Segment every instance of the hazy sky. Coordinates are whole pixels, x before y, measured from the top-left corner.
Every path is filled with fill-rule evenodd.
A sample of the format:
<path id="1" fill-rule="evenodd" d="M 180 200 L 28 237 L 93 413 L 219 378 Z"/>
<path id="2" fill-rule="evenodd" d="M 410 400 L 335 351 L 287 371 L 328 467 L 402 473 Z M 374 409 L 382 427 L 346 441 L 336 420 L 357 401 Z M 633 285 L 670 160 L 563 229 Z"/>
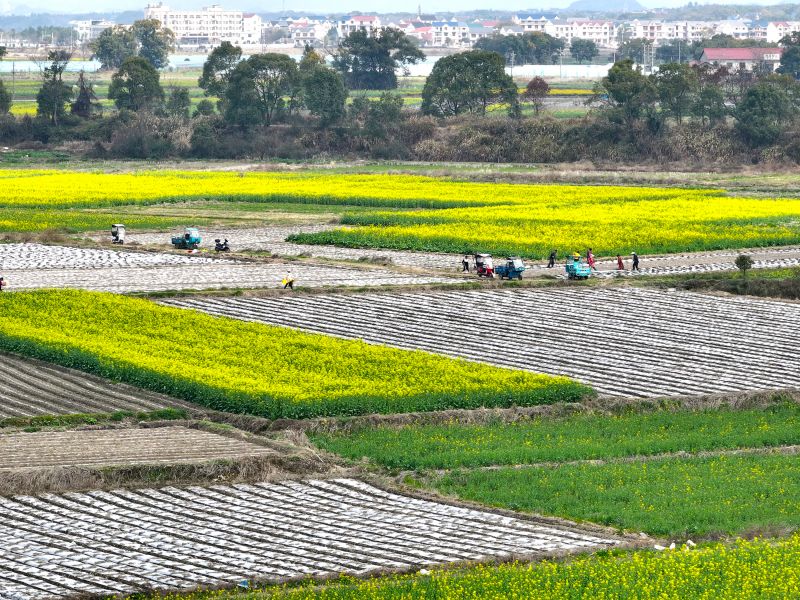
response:
<path id="1" fill-rule="evenodd" d="M 218 3 L 227 8 L 253 11 L 276 12 L 283 8 L 301 11 L 327 13 L 325 12 L 375 11 L 379 12 L 396 11 L 417 12 L 417 0 L 338 0 L 334 2 L 325 0 L 164 0 L 166 5 L 177 8 L 193 8 Z M 146 0 L 0 0 L 0 13 L 54 12 L 63 13 L 77 13 L 98 11 L 143 10 Z M 530 10 L 534 12 L 543 8 L 567 6 L 572 0 L 502 0 L 428 0 L 422 2 L 423 12 L 452 11 L 481 8 L 488 9 L 495 8 L 505 10 Z M 685 5 L 688 0 L 639 0 L 642 5 L 650 7 L 668 7 Z M 716 0 L 719 4 L 732 3 L 742 0 Z M 748 0 L 748 2 L 775 4 L 777 0 L 763 2 Z"/>

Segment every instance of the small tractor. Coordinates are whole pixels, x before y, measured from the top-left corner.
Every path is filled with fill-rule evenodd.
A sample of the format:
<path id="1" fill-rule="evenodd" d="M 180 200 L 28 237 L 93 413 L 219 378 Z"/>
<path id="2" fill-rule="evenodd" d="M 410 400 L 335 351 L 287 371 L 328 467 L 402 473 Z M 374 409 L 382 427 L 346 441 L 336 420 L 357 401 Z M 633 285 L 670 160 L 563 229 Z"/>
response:
<path id="1" fill-rule="evenodd" d="M 591 267 L 585 262 L 579 254 L 575 253 L 571 258 L 567 258 L 565 269 L 569 280 L 584 280 L 589 278 L 591 274 Z"/>
<path id="2" fill-rule="evenodd" d="M 111 228 L 111 235 L 113 244 L 124 244 L 126 232 L 124 224 L 113 224 Z"/>
<path id="3" fill-rule="evenodd" d="M 496 274 L 502 279 L 522 279 L 522 274 L 527 268 L 524 264 L 522 258 L 515 256 L 507 257 L 506 262 L 495 267 L 492 254 L 476 254 L 474 256 L 476 271 L 479 277 L 485 277 L 494 278 Z"/>
<path id="4" fill-rule="evenodd" d="M 494 269 L 493 259 L 491 254 L 475 254 L 474 256 L 476 272 L 479 277 L 486 277 L 493 278 L 495 270 Z"/>
<path id="5" fill-rule="evenodd" d="M 202 241 L 202 239 L 197 228 L 191 227 L 186 227 L 182 236 L 175 236 L 170 239 L 176 249 L 184 249 L 193 250 L 198 248 Z"/>
<path id="6" fill-rule="evenodd" d="M 501 279 L 509 279 L 507 280 L 517 279 L 521 280 L 526 267 L 521 257 L 517 256 L 511 256 L 506 259 L 505 264 L 498 265 L 495 269 L 495 273 L 500 276 Z"/>

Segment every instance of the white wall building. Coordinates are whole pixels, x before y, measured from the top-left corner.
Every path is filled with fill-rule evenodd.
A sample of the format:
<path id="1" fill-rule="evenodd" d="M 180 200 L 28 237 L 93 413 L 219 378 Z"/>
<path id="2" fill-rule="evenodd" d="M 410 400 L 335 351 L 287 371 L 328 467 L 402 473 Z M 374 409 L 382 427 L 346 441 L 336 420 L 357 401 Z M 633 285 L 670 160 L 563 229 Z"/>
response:
<path id="1" fill-rule="evenodd" d="M 158 19 L 163 26 L 172 30 L 175 34 L 178 45 L 191 46 L 216 46 L 225 41 L 238 45 L 255 45 L 261 43 L 261 19 L 258 15 L 236 11 L 225 10 L 220 5 L 213 5 L 196 10 L 182 11 L 173 10 L 163 4 L 159 3 L 146 6 L 145 19 Z"/>
<path id="2" fill-rule="evenodd" d="M 79 44 L 95 40 L 104 30 L 115 26 L 115 22 L 104 20 L 81 20 L 79 21 L 70 21 L 76 34 L 76 40 Z"/>
<path id="3" fill-rule="evenodd" d="M 342 20 L 337 23 L 337 32 L 340 38 L 345 37 L 351 33 L 363 29 L 373 36 L 381 27 L 381 22 L 379 17 L 371 15 L 354 15 Z"/>

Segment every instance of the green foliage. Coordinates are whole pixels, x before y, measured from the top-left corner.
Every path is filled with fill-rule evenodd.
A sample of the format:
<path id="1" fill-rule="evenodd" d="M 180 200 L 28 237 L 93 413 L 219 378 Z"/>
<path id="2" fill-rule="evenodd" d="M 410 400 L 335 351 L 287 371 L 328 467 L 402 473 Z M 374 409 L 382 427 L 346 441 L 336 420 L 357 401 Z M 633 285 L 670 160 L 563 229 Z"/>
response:
<path id="1" fill-rule="evenodd" d="M 10 93 L 8 92 L 2 79 L 0 79 L 0 115 L 4 115 L 8 113 L 12 104 L 12 98 Z"/>
<path id="2" fill-rule="evenodd" d="M 571 41 L 570 48 L 570 54 L 580 65 L 585 61 L 589 62 L 599 54 L 599 50 L 596 44 L 592 40 L 575 38 Z"/>
<path id="3" fill-rule="evenodd" d="M 117 108 L 138 111 L 145 108 L 154 108 L 163 101 L 164 93 L 161 87 L 159 73 L 146 59 L 138 57 L 127 58 L 118 71 L 114 74 L 109 88 L 108 97 L 115 101 Z"/>
<path id="4" fill-rule="evenodd" d="M 348 93 L 341 75 L 337 72 L 325 66 L 317 65 L 304 73 L 302 81 L 302 95 L 303 103 L 312 115 L 319 117 L 321 126 L 328 126 L 341 120 L 345 113 L 345 103 Z"/>
<path id="5" fill-rule="evenodd" d="M 743 278 L 747 276 L 747 271 L 753 267 L 754 263 L 753 259 L 748 255 L 742 254 L 737 257 L 735 261 L 735 265 L 740 272 Z"/>
<path id="6" fill-rule="evenodd" d="M 242 56 L 242 51 L 240 47 L 234 46 L 229 42 L 225 41 L 215 48 L 208 56 L 203 66 L 202 74 L 198 81 L 199 87 L 204 90 L 206 95 L 210 96 L 223 97 L 232 73 L 241 60 Z"/>
<path id="7" fill-rule="evenodd" d="M 787 92 L 778 85 L 771 82 L 759 82 L 748 89 L 734 110 L 733 114 L 736 119 L 736 128 L 746 143 L 754 147 L 763 146 L 776 142 L 781 136 L 787 123 L 794 115 L 796 111 Z"/>
<path id="8" fill-rule="evenodd" d="M 195 108 L 195 116 L 210 116 L 214 114 L 215 110 L 214 104 L 211 100 L 205 99 L 201 99 L 197 104 Z"/>
<path id="9" fill-rule="evenodd" d="M 550 86 L 543 78 L 536 76 L 528 82 L 523 96 L 526 100 L 530 101 L 534 108 L 535 113 L 539 113 L 543 105 L 544 98 L 546 98 L 550 91 Z"/>
<path id="10" fill-rule="evenodd" d="M 346 86 L 350 89 L 362 89 L 385 90 L 397 88 L 396 70 L 424 60 L 425 55 L 405 33 L 393 28 L 383 28 L 374 35 L 362 29 L 351 33 L 340 43 L 334 57 L 333 67 L 343 75 Z"/>
<path id="11" fill-rule="evenodd" d="M 669 115 L 675 117 L 680 123 L 684 116 L 689 113 L 692 106 L 694 96 L 699 86 L 698 78 L 696 73 L 688 64 L 668 63 L 661 66 L 653 76 L 661 108 Z"/>
<path id="12" fill-rule="evenodd" d="M 157 70 L 169 65 L 169 53 L 173 51 L 175 46 L 175 35 L 171 30 L 162 27 L 160 21 L 153 19 L 147 19 L 134 22 L 131 29 L 138 46 L 138 56 L 146 60 Z"/>
<path id="13" fill-rule="evenodd" d="M 466 112 L 485 113 L 488 106 L 497 103 L 507 103 L 512 111 L 518 107 L 517 88 L 511 77 L 505 73 L 503 57 L 494 51 L 473 50 L 441 58 L 436 63 L 423 88 L 421 109 L 423 113 L 438 116 L 458 115 Z"/>
<path id="14" fill-rule="evenodd" d="M 565 42 L 542 32 L 528 32 L 521 36 L 511 35 L 505 36 L 501 35 L 483 38 L 477 41 L 474 48 L 487 51 L 496 52 L 509 59 L 513 53 L 515 64 L 540 64 L 557 63 L 561 52 L 565 47 Z"/>
<path id="15" fill-rule="evenodd" d="M 622 115 L 623 120 L 629 123 L 638 119 L 653 111 L 657 94 L 656 88 L 652 81 L 638 69 L 634 69 L 633 60 L 625 59 L 614 64 L 609 71 L 607 76 L 602 79 L 596 91 L 607 99 L 606 101 Z"/>
<path id="16" fill-rule="evenodd" d="M 0 46 L 0 59 L 2 59 L 7 53 L 7 48 L 4 46 Z"/>
<path id="17" fill-rule="evenodd" d="M 189 110 L 191 106 L 191 101 L 188 89 L 183 87 L 171 87 L 167 100 L 164 107 L 165 112 L 169 115 L 178 117 L 189 118 Z"/>
<path id="18" fill-rule="evenodd" d="M 102 69 L 119 69 L 127 59 L 137 55 L 137 43 L 134 34 L 130 28 L 118 25 L 104 30 L 90 45 L 94 58 L 100 62 Z"/>
<path id="19" fill-rule="evenodd" d="M 323 448 L 354 460 L 365 457 L 385 467 L 411 470 L 474 467 L 620 458 L 678 452 L 695 452 L 752 447 L 769 447 L 800 444 L 800 405 L 787 403 L 774 405 L 763 410 L 662 411 L 614 416 L 600 415 L 578 415 L 565 418 L 539 418 L 526 421 L 480 425 L 453 424 L 366 428 L 346 433 L 312 435 L 313 441 Z"/>
<path id="20" fill-rule="evenodd" d="M 732 534 L 755 528 L 800 526 L 800 512 L 794 508 L 800 505 L 800 461 L 793 455 L 742 455 L 701 458 L 567 465 L 551 468 L 527 467 L 518 469 L 507 467 L 489 471 L 454 472 L 433 478 L 431 485 L 442 493 L 495 506 L 556 515 L 571 519 L 586 520 L 622 528 L 644 531 L 654 535 L 681 536 Z"/>
<path id="21" fill-rule="evenodd" d="M 651 42 L 642 38 L 634 38 L 624 42 L 617 48 L 616 55 L 618 63 L 627 60 L 631 60 L 632 62 L 641 63 L 643 60 L 645 52 L 645 46 L 649 45 Z"/>
<path id="22" fill-rule="evenodd" d="M 242 126 L 261 124 L 269 126 L 285 109 L 285 96 L 289 96 L 291 105 L 292 99 L 298 95 L 300 81 L 298 76 L 297 63 L 290 57 L 284 54 L 267 53 L 253 55 L 236 66 L 231 74 L 225 93 L 225 117 L 228 122 Z"/>
<path id="23" fill-rule="evenodd" d="M 89 118 L 95 114 L 101 112 L 102 108 L 97 99 L 91 83 L 87 81 L 84 71 L 81 71 L 77 82 L 78 92 L 76 99 L 71 106 L 71 113 L 84 118 Z"/>

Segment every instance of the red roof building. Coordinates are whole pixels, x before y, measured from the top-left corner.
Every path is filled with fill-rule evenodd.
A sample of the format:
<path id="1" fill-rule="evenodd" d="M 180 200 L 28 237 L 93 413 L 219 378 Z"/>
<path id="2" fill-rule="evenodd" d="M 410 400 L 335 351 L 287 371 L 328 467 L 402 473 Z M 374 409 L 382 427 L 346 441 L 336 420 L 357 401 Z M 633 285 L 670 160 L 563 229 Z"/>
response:
<path id="1" fill-rule="evenodd" d="M 726 67 L 730 70 L 751 71 L 760 66 L 774 71 L 779 64 L 783 49 L 779 47 L 770 48 L 705 48 L 699 62 Z"/>

